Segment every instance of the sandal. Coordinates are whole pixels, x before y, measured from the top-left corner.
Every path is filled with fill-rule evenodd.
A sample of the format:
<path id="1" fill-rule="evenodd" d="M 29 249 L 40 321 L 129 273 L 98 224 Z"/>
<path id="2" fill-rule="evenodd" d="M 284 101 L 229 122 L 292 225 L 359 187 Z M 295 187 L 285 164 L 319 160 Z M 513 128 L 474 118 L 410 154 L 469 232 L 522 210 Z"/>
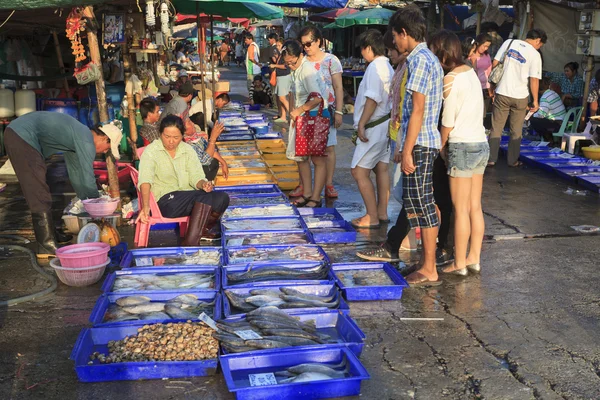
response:
<path id="1" fill-rule="evenodd" d="M 320 208 L 322 205 L 322 201 L 320 200 L 314 200 L 310 199 L 305 203 L 305 207 L 310 208 Z M 309 203 L 313 203 L 315 204 L 314 206 L 310 206 Z"/>
<path id="2" fill-rule="evenodd" d="M 289 193 L 289 197 L 302 197 L 304 193 L 303 192 L 303 187 L 300 183 L 292 192 Z"/>
<path id="3" fill-rule="evenodd" d="M 325 194 L 326 198 L 338 198 L 339 194 L 333 185 L 326 185 L 325 190 Z"/>
<path id="4" fill-rule="evenodd" d="M 307 203 L 311 201 L 309 198 L 302 196 L 300 196 L 300 198 L 293 202 L 292 201 L 292 205 L 297 207 L 298 208 L 304 207 L 308 204 Z"/>
<path id="5" fill-rule="evenodd" d="M 517 162 L 511 165 L 508 166 L 510 167 L 519 167 L 523 165 L 523 162 L 519 161 L 517 161 Z"/>
<path id="6" fill-rule="evenodd" d="M 379 229 L 380 227 L 380 223 L 369 225 L 359 225 L 359 222 L 362 217 L 361 217 L 351 220 L 351 224 L 354 228 L 359 229 Z"/>
<path id="7" fill-rule="evenodd" d="M 432 281 L 424 275 L 417 271 L 406 277 L 406 279 L 410 287 L 433 287 L 442 285 L 442 281 L 438 279 L 437 281 Z"/>

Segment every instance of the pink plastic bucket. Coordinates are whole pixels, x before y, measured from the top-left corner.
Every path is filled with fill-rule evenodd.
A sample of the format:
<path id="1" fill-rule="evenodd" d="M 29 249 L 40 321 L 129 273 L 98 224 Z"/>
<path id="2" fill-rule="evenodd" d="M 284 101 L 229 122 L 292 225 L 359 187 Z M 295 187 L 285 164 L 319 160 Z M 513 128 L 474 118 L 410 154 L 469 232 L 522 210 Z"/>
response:
<path id="1" fill-rule="evenodd" d="M 116 198 L 111 201 L 105 202 L 97 202 L 97 199 L 93 199 L 83 200 L 83 204 L 85 209 L 90 216 L 97 218 L 99 218 L 112 215 L 115 211 L 118 206 L 120 199 Z"/>
<path id="2" fill-rule="evenodd" d="M 59 259 L 62 267 L 71 268 L 75 268 L 95 266 L 102 264 L 108 259 L 108 253 L 110 249 L 109 245 L 105 243 L 85 243 L 81 244 L 70 245 L 60 248 L 56 251 L 56 255 Z"/>
<path id="3" fill-rule="evenodd" d="M 60 266 L 57 259 L 50 260 L 50 265 L 55 271 L 60 280 L 65 284 L 70 286 L 81 287 L 93 284 L 100 280 L 104 273 L 107 266 L 111 260 L 107 260 L 100 264 L 88 267 L 78 268 L 65 268 L 64 266 Z"/>

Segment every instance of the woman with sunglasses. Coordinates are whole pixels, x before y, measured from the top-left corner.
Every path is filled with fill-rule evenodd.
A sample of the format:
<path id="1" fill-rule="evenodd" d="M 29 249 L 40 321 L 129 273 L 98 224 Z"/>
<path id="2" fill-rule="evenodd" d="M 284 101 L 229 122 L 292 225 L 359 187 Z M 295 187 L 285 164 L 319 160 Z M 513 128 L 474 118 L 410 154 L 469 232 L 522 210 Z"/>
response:
<path id="1" fill-rule="evenodd" d="M 310 115 L 317 115 L 319 103 L 324 102 L 323 116 L 330 118 L 330 114 L 327 109 L 328 102 L 318 83 L 318 73 L 304 55 L 300 43 L 294 40 L 288 40 L 284 45 L 282 52 L 283 60 L 292 72 L 292 95 L 290 101 L 290 137 L 294 137 L 295 123 L 296 118 L 306 112 L 310 112 Z M 298 207 L 319 207 L 321 203 L 321 194 L 327 178 L 327 157 L 317 156 L 310 157 L 315 168 L 314 187 L 312 183 L 309 157 L 293 157 L 298 163 L 300 178 L 300 185 L 303 189 L 303 195 L 293 203 Z M 308 101 L 310 93 L 318 93 L 321 97 L 314 98 Z M 293 149 L 295 145 L 291 139 L 287 149 Z M 296 151 L 288 150 L 289 154 Z"/>
<path id="2" fill-rule="evenodd" d="M 343 109 L 344 104 L 343 99 L 344 95 L 342 81 L 342 73 L 343 71 L 341 63 L 335 55 L 326 53 L 322 50 L 323 44 L 323 37 L 319 29 L 314 26 L 307 26 L 302 30 L 298 36 L 306 56 L 307 61 L 314 67 L 317 72 L 318 82 L 325 99 L 328 103 L 330 108 L 330 114 L 334 116 L 328 139 L 327 148 L 327 176 L 325 190 L 326 197 L 331 198 L 338 198 L 338 193 L 333 185 L 333 178 L 336 162 L 335 146 L 337 143 L 337 129 L 341 127 L 342 123 Z M 308 195 L 300 185 L 289 195 L 294 196 Z"/>

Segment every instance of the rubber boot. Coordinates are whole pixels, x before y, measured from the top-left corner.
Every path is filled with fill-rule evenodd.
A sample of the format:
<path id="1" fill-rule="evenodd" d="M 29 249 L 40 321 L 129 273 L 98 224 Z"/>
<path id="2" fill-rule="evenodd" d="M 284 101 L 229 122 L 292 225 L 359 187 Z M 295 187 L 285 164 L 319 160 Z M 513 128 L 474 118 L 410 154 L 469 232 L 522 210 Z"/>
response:
<path id="1" fill-rule="evenodd" d="M 61 244 L 70 242 L 72 240 L 73 236 L 74 235 L 72 235 L 65 233 L 58 229 L 55 229 L 55 236 L 57 243 Z"/>
<path id="2" fill-rule="evenodd" d="M 219 213 L 214 211 L 212 211 L 209 216 L 203 232 L 202 231 L 201 240 L 208 241 L 217 241 L 221 239 L 220 219 L 223 213 Z"/>
<path id="3" fill-rule="evenodd" d="M 204 203 L 196 202 L 190 216 L 187 230 L 183 241 L 181 246 L 197 246 L 199 242 L 201 234 L 204 230 L 212 208 Z"/>
<path id="4" fill-rule="evenodd" d="M 55 229 L 50 212 L 44 212 L 40 213 L 32 213 L 33 226 L 37 244 L 36 252 L 38 258 L 44 258 L 53 257 L 58 247 L 55 238 Z"/>

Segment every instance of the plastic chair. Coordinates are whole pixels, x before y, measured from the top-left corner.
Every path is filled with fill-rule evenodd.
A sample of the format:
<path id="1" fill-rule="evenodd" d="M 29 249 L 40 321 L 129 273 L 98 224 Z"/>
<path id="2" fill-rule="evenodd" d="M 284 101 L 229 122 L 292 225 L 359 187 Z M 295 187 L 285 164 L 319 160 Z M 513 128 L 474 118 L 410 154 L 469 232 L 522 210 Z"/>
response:
<path id="1" fill-rule="evenodd" d="M 553 133 L 553 137 L 561 138 L 566 133 L 576 133 L 577 131 L 579 122 L 583 111 L 583 107 L 572 107 L 567 113 L 564 118 L 560 128 L 558 132 Z M 574 121 L 571 123 L 569 123 L 570 118 L 574 116 Z"/>
<path id="2" fill-rule="evenodd" d="M 140 222 L 136 223 L 136 229 L 134 239 L 134 243 L 136 247 L 147 247 L 150 233 L 151 226 L 159 224 L 179 223 L 180 236 L 184 238 L 189 222 L 189 217 L 169 218 L 163 217 L 156 201 L 152 193 L 150 193 L 150 199 L 149 199 L 151 215 L 147 224 Z M 133 182 L 137 189 L 140 209 L 141 207 L 141 194 L 138 188 L 138 181 L 139 173 L 133 166 L 128 166 L 132 182 Z M 141 155 L 143 148 L 138 150 L 138 155 Z"/>

